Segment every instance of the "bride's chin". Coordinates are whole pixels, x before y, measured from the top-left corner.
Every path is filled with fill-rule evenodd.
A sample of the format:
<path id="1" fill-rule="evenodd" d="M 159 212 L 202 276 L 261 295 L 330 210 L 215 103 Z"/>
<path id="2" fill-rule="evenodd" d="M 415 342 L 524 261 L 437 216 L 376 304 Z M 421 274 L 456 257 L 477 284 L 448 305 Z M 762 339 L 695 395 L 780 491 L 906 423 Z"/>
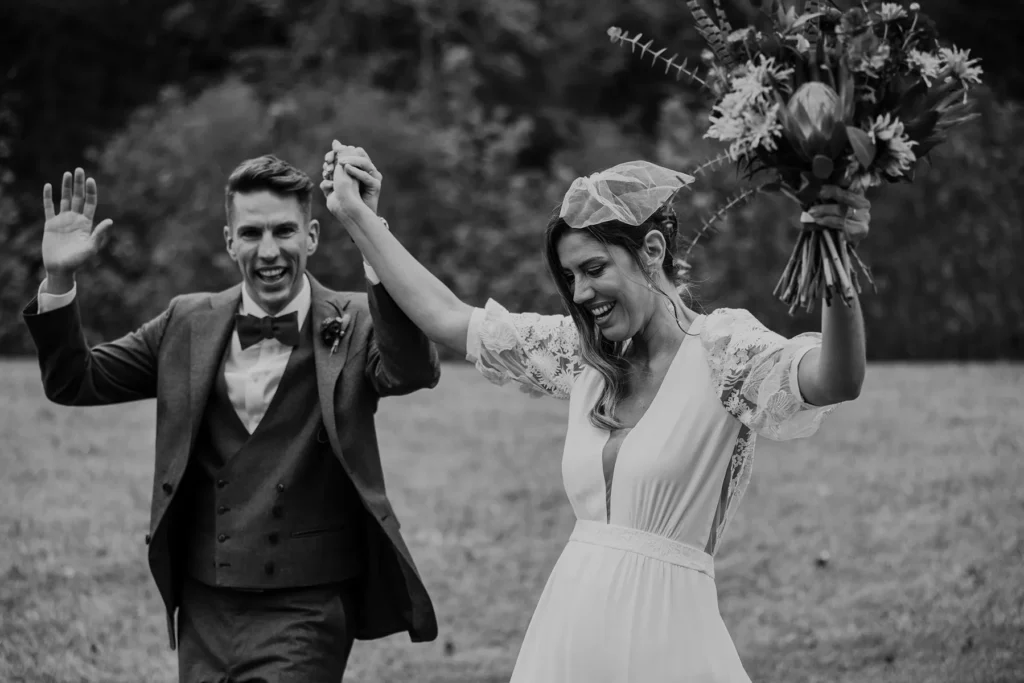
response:
<path id="1" fill-rule="evenodd" d="M 614 327 L 610 329 L 605 329 L 598 327 L 598 334 L 607 340 L 613 342 L 619 342 L 624 341 L 627 337 L 623 337 L 621 333 L 618 333 Z"/>

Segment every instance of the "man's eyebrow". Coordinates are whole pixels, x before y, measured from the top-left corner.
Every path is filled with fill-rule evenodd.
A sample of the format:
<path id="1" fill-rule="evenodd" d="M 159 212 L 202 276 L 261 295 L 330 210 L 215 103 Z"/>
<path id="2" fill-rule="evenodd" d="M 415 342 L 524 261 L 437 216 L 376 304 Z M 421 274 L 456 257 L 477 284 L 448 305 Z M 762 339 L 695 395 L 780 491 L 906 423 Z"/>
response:
<path id="1" fill-rule="evenodd" d="M 272 228 L 289 227 L 293 228 L 298 227 L 298 223 L 294 221 L 286 221 L 273 224 Z M 249 223 L 243 223 L 238 226 L 237 230 L 248 229 L 261 229 L 263 226 Z"/>

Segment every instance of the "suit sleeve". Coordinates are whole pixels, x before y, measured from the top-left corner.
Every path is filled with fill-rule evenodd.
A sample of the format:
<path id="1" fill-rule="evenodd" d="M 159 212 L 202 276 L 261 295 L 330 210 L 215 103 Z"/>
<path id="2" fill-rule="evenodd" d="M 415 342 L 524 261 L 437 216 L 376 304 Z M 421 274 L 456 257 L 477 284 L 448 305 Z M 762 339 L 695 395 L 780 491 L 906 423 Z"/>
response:
<path id="1" fill-rule="evenodd" d="M 440 379 L 440 363 L 436 347 L 399 307 L 381 284 L 373 284 L 371 279 L 368 289 L 368 301 L 372 324 L 367 355 L 366 375 L 368 380 L 380 396 L 406 395 L 415 391 L 435 387 Z"/>
<path id="2" fill-rule="evenodd" d="M 22 313 L 37 349 L 45 394 L 49 400 L 61 405 L 80 406 L 107 405 L 156 398 L 158 349 L 174 307 L 175 301 L 160 315 L 119 339 L 90 348 L 84 336 L 78 302 L 72 301 L 51 310 L 40 312 L 38 299 L 33 299 Z"/>

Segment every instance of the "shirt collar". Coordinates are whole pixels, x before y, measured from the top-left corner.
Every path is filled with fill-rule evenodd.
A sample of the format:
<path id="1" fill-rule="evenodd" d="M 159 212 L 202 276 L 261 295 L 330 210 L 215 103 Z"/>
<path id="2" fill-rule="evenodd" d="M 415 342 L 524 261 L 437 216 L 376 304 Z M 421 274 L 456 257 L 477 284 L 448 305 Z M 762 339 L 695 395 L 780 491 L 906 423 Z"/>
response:
<path id="1" fill-rule="evenodd" d="M 311 308 L 311 286 L 307 276 L 304 272 L 302 287 L 296 297 L 281 311 L 277 315 L 284 315 L 294 312 L 298 313 L 298 324 L 300 331 Z M 262 309 L 251 296 L 243 283 L 242 289 L 241 312 L 258 318 L 269 317 L 268 313 Z"/>

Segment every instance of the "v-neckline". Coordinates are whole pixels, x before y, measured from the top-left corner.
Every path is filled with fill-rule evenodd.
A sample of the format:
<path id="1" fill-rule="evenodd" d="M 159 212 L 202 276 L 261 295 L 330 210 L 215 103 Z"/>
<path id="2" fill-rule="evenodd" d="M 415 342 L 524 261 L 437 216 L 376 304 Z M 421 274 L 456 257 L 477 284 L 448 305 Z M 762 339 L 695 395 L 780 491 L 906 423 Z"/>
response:
<path id="1" fill-rule="evenodd" d="M 661 398 L 666 385 L 675 369 L 683 354 L 683 349 L 691 337 L 699 336 L 700 330 L 698 323 L 703 321 L 703 314 L 697 316 L 689 326 L 685 335 L 676 350 L 663 378 L 649 404 L 633 426 L 625 429 L 603 430 L 607 434 L 600 449 L 601 457 L 601 475 L 606 523 L 610 523 L 610 516 L 611 500 L 617 466 L 621 453 L 627 442 L 636 430 L 642 426 L 647 417 L 651 414 Z M 620 431 L 625 431 L 616 451 L 609 472 L 605 473 L 604 458 L 604 452 L 615 433 Z M 603 380 L 601 386 L 603 391 Z"/>

